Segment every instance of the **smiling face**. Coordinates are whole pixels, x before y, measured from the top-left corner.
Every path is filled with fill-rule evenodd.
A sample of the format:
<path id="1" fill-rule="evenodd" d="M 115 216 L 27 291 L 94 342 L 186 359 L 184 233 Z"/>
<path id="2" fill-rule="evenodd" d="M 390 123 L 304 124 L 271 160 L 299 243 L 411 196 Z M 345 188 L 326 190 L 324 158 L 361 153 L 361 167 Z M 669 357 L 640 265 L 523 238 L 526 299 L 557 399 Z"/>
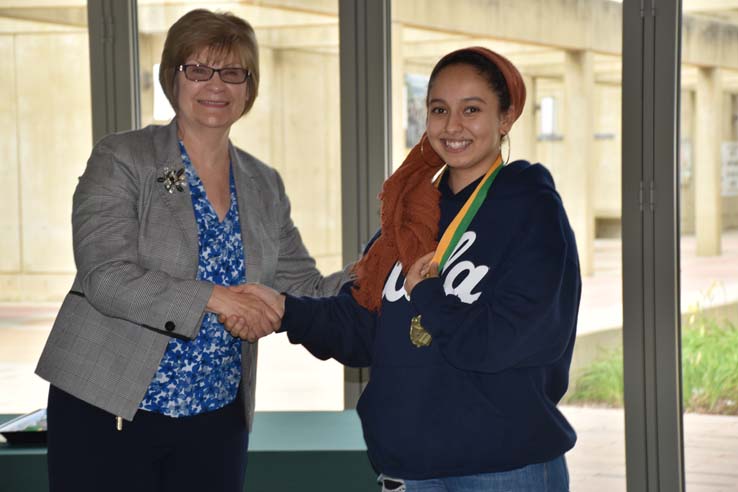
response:
<path id="1" fill-rule="evenodd" d="M 184 128 L 201 129 L 222 129 L 227 131 L 233 123 L 241 117 L 249 96 L 247 83 L 231 84 L 223 82 L 218 73 L 214 73 L 210 80 L 200 82 L 188 80 L 183 72 L 176 72 L 175 91 L 177 102 L 177 116 L 179 125 Z M 243 67 L 238 57 L 233 53 L 219 56 L 215 56 L 208 50 L 202 50 L 187 58 L 185 64 L 197 64 L 204 65 L 214 68 L 233 67 L 248 68 Z"/>
<path id="2" fill-rule="evenodd" d="M 490 86 L 489 82 L 472 66 L 465 64 L 453 64 L 442 69 L 431 82 L 428 97 L 428 112 L 426 126 L 429 142 L 434 149 L 448 165 L 452 189 L 457 191 L 485 174 L 495 161 L 500 151 L 501 137 L 508 133 L 512 124 L 509 112 L 501 113 L 499 107 L 499 99 Z"/>

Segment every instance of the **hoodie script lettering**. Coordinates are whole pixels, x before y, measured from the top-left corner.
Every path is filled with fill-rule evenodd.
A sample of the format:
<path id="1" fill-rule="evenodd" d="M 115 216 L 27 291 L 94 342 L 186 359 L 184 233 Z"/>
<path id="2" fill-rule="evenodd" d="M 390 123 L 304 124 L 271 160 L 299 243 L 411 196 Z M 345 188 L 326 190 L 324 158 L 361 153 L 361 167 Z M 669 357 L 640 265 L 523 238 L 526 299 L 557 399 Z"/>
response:
<path id="1" fill-rule="evenodd" d="M 466 231 L 460 239 L 449 258 L 444 267 L 445 278 L 444 283 L 444 290 L 447 295 L 452 294 L 456 296 L 463 302 L 469 304 L 473 303 L 481 296 L 481 292 L 473 292 L 489 270 L 488 266 L 482 265 L 478 266 L 467 260 L 456 263 L 477 239 L 475 231 Z M 395 302 L 404 297 L 409 300 L 403 284 L 400 280 L 402 270 L 402 266 L 398 261 L 389 276 L 384 288 L 383 295 L 389 302 Z M 464 277 L 455 288 L 456 279 Z"/>

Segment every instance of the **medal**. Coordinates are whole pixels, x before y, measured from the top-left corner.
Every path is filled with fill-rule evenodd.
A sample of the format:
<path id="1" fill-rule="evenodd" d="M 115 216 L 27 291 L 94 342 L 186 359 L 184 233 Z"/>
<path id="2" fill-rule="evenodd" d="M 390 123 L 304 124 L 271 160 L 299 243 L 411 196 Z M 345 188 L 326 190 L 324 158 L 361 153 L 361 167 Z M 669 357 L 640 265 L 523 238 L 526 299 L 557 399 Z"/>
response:
<path id="1" fill-rule="evenodd" d="M 411 322 L 409 335 L 410 339 L 414 346 L 419 347 L 417 348 L 428 346 L 432 343 L 432 336 L 425 330 L 421 324 L 421 316 L 417 315 L 412 318 Z"/>

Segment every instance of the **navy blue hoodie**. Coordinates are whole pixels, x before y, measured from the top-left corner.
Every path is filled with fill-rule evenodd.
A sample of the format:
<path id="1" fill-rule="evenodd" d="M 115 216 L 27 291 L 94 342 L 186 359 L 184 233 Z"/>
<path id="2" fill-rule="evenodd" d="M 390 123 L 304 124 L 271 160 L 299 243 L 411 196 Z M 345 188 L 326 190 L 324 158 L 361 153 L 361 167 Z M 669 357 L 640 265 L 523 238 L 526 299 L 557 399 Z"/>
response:
<path id="1" fill-rule="evenodd" d="M 380 315 L 369 312 L 353 301 L 348 284 L 337 297 L 322 299 L 287 297 L 282 329 L 287 331 L 291 342 L 302 344 L 320 359 L 334 358 L 347 366 L 371 366 L 370 380 L 357 405 L 370 458 L 377 471 L 396 478 L 419 479 L 502 471 L 555 459 L 574 446 L 576 433 L 555 406 L 567 389 L 581 287 L 578 257 L 573 233 L 549 172 L 542 165 L 519 161 L 504 167 L 489 190 L 488 196 L 447 262 L 440 276 L 419 282 L 409 301 L 403 288 L 404 278 L 399 264 L 387 275 Z M 439 188 L 441 192 L 440 235 L 476 187 L 478 180 L 454 195 L 443 180 Z M 421 313 L 423 325 L 433 336 L 431 346 L 416 348 L 409 339 L 410 319 Z"/>

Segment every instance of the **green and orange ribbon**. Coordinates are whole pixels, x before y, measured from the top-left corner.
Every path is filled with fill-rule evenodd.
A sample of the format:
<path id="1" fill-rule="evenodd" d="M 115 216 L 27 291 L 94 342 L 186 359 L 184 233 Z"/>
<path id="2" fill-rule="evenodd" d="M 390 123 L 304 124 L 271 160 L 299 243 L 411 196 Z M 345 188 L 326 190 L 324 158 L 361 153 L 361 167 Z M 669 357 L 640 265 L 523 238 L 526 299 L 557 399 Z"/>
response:
<path id="1" fill-rule="evenodd" d="M 438 264 L 438 272 L 442 272 L 446 262 L 486 198 L 490 187 L 502 168 L 503 162 L 500 154 L 495 161 L 445 231 L 430 262 Z M 411 343 L 418 348 L 429 346 L 432 342 L 432 336 L 423 327 L 421 321 L 421 315 L 415 315 L 411 320 L 409 335 Z M 439 186 L 442 175 L 441 172 L 434 182 L 435 187 Z"/>
<path id="2" fill-rule="evenodd" d="M 441 273 L 446 262 L 486 198 L 489 189 L 502 168 L 503 161 L 500 154 L 486 173 L 474 191 L 454 218 L 445 231 L 438 245 L 431 263 L 438 263 L 438 271 Z M 438 187 L 441 179 L 442 173 L 435 180 L 434 185 Z"/>

